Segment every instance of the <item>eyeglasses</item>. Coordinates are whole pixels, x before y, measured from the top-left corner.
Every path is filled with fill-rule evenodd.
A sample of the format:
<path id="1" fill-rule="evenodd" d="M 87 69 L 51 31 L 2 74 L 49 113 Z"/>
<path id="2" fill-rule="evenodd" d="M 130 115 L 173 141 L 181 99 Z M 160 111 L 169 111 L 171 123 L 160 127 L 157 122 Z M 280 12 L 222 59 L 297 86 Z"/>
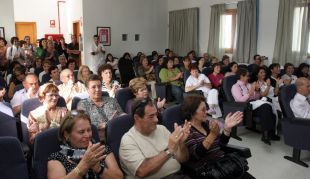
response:
<path id="1" fill-rule="evenodd" d="M 151 102 L 151 99 L 147 98 L 145 99 L 144 99 L 132 109 L 132 114 L 134 115 L 138 109 L 144 108 L 145 106 Z"/>

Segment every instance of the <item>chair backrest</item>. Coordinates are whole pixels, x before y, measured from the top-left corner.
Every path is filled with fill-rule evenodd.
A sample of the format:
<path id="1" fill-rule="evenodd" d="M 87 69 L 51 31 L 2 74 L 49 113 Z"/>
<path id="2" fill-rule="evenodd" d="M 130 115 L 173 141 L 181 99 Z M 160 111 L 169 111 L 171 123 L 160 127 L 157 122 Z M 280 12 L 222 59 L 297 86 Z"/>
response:
<path id="1" fill-rule="evenodd" d="M 295 84 L 290 84 L 292 85 L 285 85 L 280 88 L 279 99 L 280 106 L 284 117 L 288 119 L 293 119 L 295 117 L 293 112 L 290 106 L 290 102 L 292 98 L 293 99 L 297 91 L 296 92 L 296 88 Z"/>
<path id="2" fill-rule="evenodd" d="M 79 102 L 81 99 L 82 98 L 77 97 L 73 97 L 72 101 L 71 110 L 76 110 L 77 108 L 77 106 Z"/>
<path id="3" fill-rule="evenodd" d="M 207 67 L 203 69 L 201 73 L 205 75 L 206 76 L 210 75 L 213 71 L 212 67 Z"/>
<path id="4" fill-rule="evenodd" d="M 233 102 L 235 101 L 232 94 L 231 90 L 233 85 L 237 82 L 237 78 L 236 75 L 231 75 L 233 76 L 228 76 L 223 79 L 223 86 L 222 86 L 225 96 L 226 100 L 229 102 Z"/>
<path id="5" fill-rule="evenodd" d="M 123 135 L 134 125 L 134 121 L 132 117 L 133 116 L 126 114 L 128 115 L 123 115 L 115 118 L 109 121 L 108 122 L 106 126 L 106 142 L 111 148 L 111 149 L 115 156 L 118 163 L 119 163 L 119 149 L 121 140 Z"/>
<path id="6" fill-rule="evenodd" d="M 36 178 L 41 179 L 47 179 L 47 166 L 48 158 L 51 154 L 60 150 L 60 146 L 61 142 L 58 139 L 58 134 L 59 128 L 53 128 L 42 132 L 38 134 L 35 138 L 34 143 L 33 164 L 34 174 Z M 97 142 L 99 142 L 99 138 L 97 129 L 96 127 L 92 125 L 92 131 L 93 139 Z"/>
<path id="7" fill-rule="evenodd" d="M 116 91 L 115 97 L 117 100 L 123 111 L 126 111 L 126 107 L 127 101 L 133 98 L 134 98 L 134 96 L 130 89 L 127 87 Z"/>
<path id="8" fill-rule="evenodd" d="M 8 179 L 18 179 L 22 178 L 27 179 L 29 178 L 28 175 L 27 163 L 23 153 L 22 148 L 17 138 L 9 136 L 5 136 L 7 137 L 0 137 L 0 159 L 1 157 L 0 164 L 0 172 L 1 178 Z"/>
<path id="9" fill-rule="evenodd" d="M 162 119 L 162 124 L 171 132 L 175 131 L 174 130 L 174 123 L 178 123 L 176 124 L 181 125 L 184 123 L 183 117 L 181 115 L 181 105 L 174 105 L 169 107 L 163 112 Z"/>

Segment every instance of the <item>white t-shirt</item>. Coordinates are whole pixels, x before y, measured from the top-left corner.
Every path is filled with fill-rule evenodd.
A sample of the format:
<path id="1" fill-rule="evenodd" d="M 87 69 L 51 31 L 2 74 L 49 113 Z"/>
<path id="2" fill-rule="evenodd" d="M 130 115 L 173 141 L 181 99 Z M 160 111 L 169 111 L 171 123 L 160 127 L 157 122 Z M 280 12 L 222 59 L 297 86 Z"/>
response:
<path id="1" fill-rule="evenodd" d="M 132 179 L 133 178 L 139 178 L 135 176 L 137 170 L 145 159 L 153 157 L 159 154 L 160 152 L 165 150 L 168 145 L 168 141 L 169 139 L 170 133 L 165 127 L 161 125 L 157 125 L 156 130 L 148 136 L 143 135 L 133 127 L 123 136 L 121 142 L 119 152 L 121 166 L 123 170 L 124 170 L 126 174 L 126 178 Z M 160 170 L 150 176 L 144 178 L 151 179 L 158 179 L 169 175 L 178 172 L 180 169 L 180 163 L 175 159 L 171 158 L 166 161 L 160 169 Z"/>
<path id="2" fill-rule="evenodd" d="M 186 81 L 186 83 L 185 87 L 188 87 L 197 85 L 201 80 L 205 82 L 203 83 L 211 83 L 208 77 L 207 77 L 203 74 L 199 74 L 198 78 L 196 78 L 191 75 L 190 75 Z M 206 93 L 211 89 L 209 88 L 208 88 L 205 86 L 201 86 L 201 87 L 194 89 L 196 90 L 200 90 Z"/>
<path id="3" fill-rule="evenodd" d="M 25 100 L 29 99 L 28 95 L 25 89 L 22 89 L 16 92 L 11 100 L 11 105 L 13 108 L 17 106 L 20 106 Z"/>
<path id="4" fill-rule="evenodd" d="M 296 94 L 292 100 L 290 102 L 290 106 L 293 112 L 295 117 L 302 118 L 310 119 L 310 104 L 308 102 L 306 97 L 298 93 L 296 93 Z"/>

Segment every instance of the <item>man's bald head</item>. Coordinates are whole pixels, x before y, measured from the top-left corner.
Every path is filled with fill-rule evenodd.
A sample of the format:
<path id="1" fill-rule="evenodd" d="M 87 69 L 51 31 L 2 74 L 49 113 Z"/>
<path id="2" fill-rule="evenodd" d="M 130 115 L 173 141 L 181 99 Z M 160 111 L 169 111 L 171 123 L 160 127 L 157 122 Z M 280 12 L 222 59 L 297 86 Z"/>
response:
<path id="1" fill-rule="evenodd" d="M 75 78 L 74 80 L 74 75 L 72 71 L 73 70 L 67 69 L 65 69 L 61 71 L 60 75 L 60 79 L 64 84 L 68 84 L 66 83 L 71 79 L 74 83 Z"/>
<path id="2" fill-rule="evenodd" d="M 28 73 L 25 78 L 23 82 L 23 85 L 26 90 L 27 90 L 31 87 L 34 89 L 32 90 L 36 92 L 39 88 L 39 85 L 38 78 L 34 73 Z"/>
<path id="3" fill-rule="evenodd" d="M 304 77 L 301 77 L 297 79 L 295 83 L 297 90 L 298 93 L 307 97 L 310 95 L 310 81 L 308 79 Z"/>

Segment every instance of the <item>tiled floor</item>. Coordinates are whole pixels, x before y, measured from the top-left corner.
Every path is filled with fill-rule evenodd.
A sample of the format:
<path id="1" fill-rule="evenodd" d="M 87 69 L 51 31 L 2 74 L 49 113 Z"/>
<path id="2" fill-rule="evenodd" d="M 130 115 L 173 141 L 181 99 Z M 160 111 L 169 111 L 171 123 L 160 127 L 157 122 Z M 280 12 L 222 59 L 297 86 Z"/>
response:
<path id="1" fill-rule="evenodd" d="M 249 172 L 258 179 L 310 179 L 310 168 L 306 168 L 298 165 L 287 160 L 282 157 L 285 155 L 291 155 L 292 152 L 292 148 L 284 144 L 283 140 L 281 135 L 281 141 L 277 141 L 273 142 L 271 146 L 265 144 L 260 140 L 261 136 L 260 134 L 241 128 L 242 129 L 238 129 L 238 135 L 244 140 L 240 141 L 233 139 L 229 140 L 231 144 L 249 147 L 251 149 L 252 157 L 248 159 L 250 169 Z M 305 162 L 310 166 L 310 151 L 302 151 L 301 158 Z M 304 137 L 310 137 L 309 135 Z"/>

